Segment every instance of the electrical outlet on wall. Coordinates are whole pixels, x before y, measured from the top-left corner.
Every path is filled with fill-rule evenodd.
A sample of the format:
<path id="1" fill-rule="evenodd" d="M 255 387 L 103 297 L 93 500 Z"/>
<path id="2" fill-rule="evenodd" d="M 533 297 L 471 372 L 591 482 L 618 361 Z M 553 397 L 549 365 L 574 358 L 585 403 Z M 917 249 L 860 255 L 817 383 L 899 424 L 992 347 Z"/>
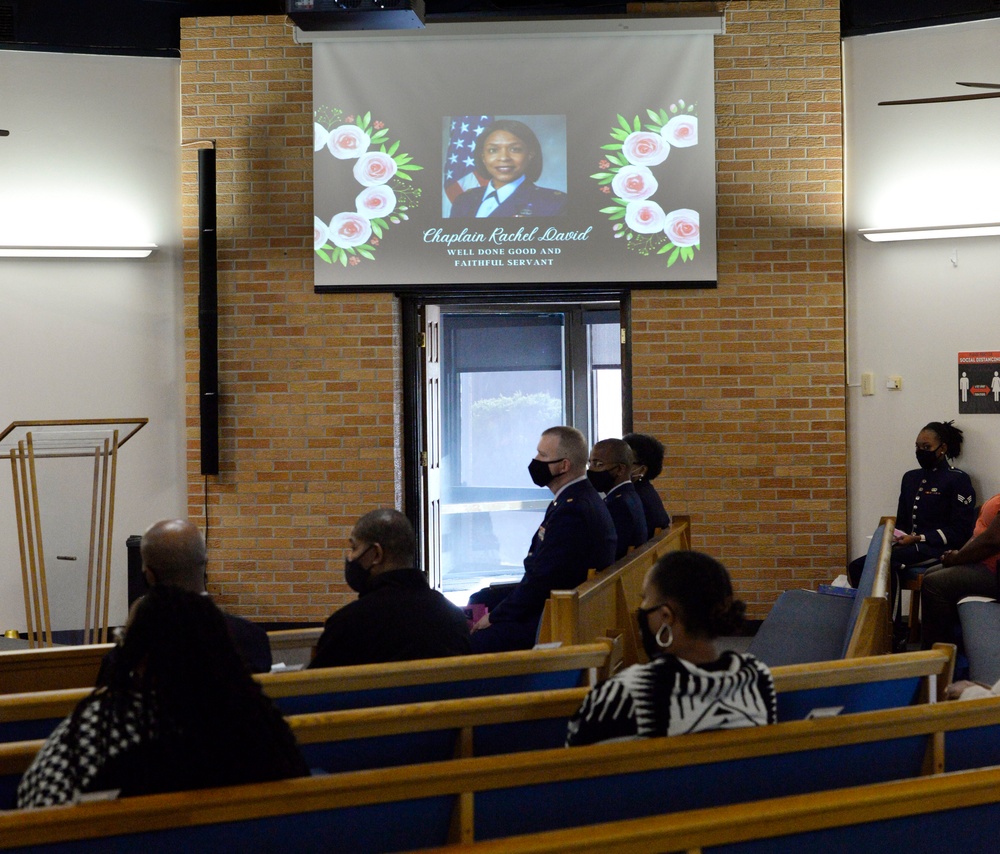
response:
<path id="1" fill-rule="evenodd" d="M 895 390 L 901 390 L 903 386 L 903 377 L 896 375 L 892 375 L 888 377 L 886 385 L 888 389 Z"/>
<path id="2" fill-rule="evenodd" d="M 873 372 L 868 371 L 861 374 L 861 387 L 863 396 L 871 396 L 875 394 L 875 377 Z"/>

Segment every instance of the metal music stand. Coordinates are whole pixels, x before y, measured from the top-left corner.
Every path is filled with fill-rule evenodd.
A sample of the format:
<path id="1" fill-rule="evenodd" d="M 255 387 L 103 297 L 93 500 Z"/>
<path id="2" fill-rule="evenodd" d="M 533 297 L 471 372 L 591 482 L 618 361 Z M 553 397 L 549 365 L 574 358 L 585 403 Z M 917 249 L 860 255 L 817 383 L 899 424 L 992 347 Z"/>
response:
<path id="1" fill-rule="evenodd" d="M 111 548 L 118 449 L 149 421 L 145 418 L 124 419 L 20 421 L 12 422 L 0 435 L 0 452 L 10 458 L 29 646 L 53 645 L 36 474 L 36 459 L 93 457 L 94 466 L 84 637 L 84 643 L 107 643 L 110 593 Z"/>

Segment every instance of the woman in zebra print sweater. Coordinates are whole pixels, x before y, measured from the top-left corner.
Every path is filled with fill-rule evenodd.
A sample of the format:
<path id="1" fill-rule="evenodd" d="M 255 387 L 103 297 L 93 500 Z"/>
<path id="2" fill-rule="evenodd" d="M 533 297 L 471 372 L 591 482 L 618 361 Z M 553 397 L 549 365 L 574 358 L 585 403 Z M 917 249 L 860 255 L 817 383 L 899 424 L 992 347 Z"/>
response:
<path id="1" fill-rule="evenodd" d="M 632 665 L 593 689 L 568 725 L 567 746 L 609 741 L 755 726 L 776 721 L 776 703 L 773 680 L 767 666 L 752 656 L 728 651 L 718 654 L 716 638 L 736 633 L 743 623 L 745 604 L 734 598 L 730 578 L 722 564 L 707 555 L 689 550 L 667 553 L 648 573 L 643 584 L 643 599 L 636 616 L 649 663 Z"/>

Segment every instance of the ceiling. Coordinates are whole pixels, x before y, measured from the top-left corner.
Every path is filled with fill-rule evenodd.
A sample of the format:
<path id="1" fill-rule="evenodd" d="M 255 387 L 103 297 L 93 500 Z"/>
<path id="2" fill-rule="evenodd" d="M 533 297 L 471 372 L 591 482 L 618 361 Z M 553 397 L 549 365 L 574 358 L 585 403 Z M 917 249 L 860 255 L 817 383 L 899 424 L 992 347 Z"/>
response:
<path id="1" fill-rule="evenodd" d="M 284 14 L 284 0 L 0 0 L 0 48 L 34 50 L 179 56 L 179 19 L 183 17 L 271 14 Z M 505 2 L 501 0 L 425 0 L 427 22 L 443 22 L 473 19 L 550 18 L 621 16 L 629 13 L 628 6 L 660 7 L 681 14 L 704 14 L 705 9 L 725 7 L 726 0 L 714 2 L 691 2 L 676 0 L 645 4 L 596 0 L 535 0 L 531 2 Z M 844 36 L 1000 16 L 1000 0 L 841 0 L 842 32 Z M 773 0 L 740 0 L 748 3 L 765 2 L 773 6 Z M 347 6 L 356 0 L 343 0 Z"/>

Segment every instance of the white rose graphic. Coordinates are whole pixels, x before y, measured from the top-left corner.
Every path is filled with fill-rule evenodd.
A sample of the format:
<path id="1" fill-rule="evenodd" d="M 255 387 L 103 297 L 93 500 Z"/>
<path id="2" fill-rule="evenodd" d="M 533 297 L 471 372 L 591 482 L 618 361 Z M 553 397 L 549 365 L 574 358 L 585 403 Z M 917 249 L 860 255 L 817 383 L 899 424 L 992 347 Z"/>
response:
<path id="1" fill-rule="evenodd" d="M 329 240 L 329 229 L 326 223 L 314 216 L 314 249 L 320 249 Z"/>
<path id="2" fill-rule="evenodd" d="M 616 196 L 628 202 L 647 199 L 655 193 L 658 187 L 658 183 L 655 177 L 648 167 L 640 165 L 630 165 L 621 168 L 612 180 L 611 187 Z"/>
<path id="3" fill-rule="evenodd" d="M 661 134 L 665 142 L 676 147 L 688 147 L 696 145 L 698 141 L 698 120 L 696 116 L 686 114 L 672 117 L 663 128 Z"/>
<path id="4" fill-rule="evenodd" d="M 360 157 L 353 170 L 355 179 L 363 186 L 370 187 L 386 184 L 396 173 L 398 167 L 392 157 L 382 152 L 369 152 Z"/>
<path id="5" fill-rule="evenodd" d="M 327 145 L 332 154 L 339 159 L 356 159 L 366 152 L 370 144 L 370 136 L 355 125 L 346 124 L 338 127 L 331 131 Z"/>
<path id="6" fill-rule="evenodd" d="M 314 151 L 319 151 L 329 143 L 331 132 L 318 123 L 314 123 Z"/>
<path id="7" fill-rule="evenodd" d="M 644 234 L 653 234 L 663 230 L 666 219 L 666 214 L 658 203 L 648 200 L 632 201 L 626 206 L 625 223 L 633 231 Z"/>
<path id="8" fill-rule="evenodd" d="M 684 247 L 700 245 L 700 216 L 698 212 L 690 209 L 678 209 L 666 214 L 663 231 L 675 246 Z"/>
<path id="9" fill-rule="evenodd" d="M 365 188 L 356 198 L 356 205 L 358 213 L 369 219 L 388 216 L 395 208 L 397 201 L 394 191 L 390 187 L 383 185 Z"/>
<path id="10" fill-rule="evenodd" d="M 335 246 L 345 249 L 364 244 L 372 234 L 371 224 L 367 218 L 356 212 L 343 212 L 334 216 L 330 223 L 329 236 Z"/>
<path id="11" fill-rule="evenodd" d="M 648 132 L 633 132 L 623 141 L 623 155 L 629 163 L 636 165 L 653 166 L 658 165 L 665 161 L 669 154 L 669 145 L 661 135 Z"/>

